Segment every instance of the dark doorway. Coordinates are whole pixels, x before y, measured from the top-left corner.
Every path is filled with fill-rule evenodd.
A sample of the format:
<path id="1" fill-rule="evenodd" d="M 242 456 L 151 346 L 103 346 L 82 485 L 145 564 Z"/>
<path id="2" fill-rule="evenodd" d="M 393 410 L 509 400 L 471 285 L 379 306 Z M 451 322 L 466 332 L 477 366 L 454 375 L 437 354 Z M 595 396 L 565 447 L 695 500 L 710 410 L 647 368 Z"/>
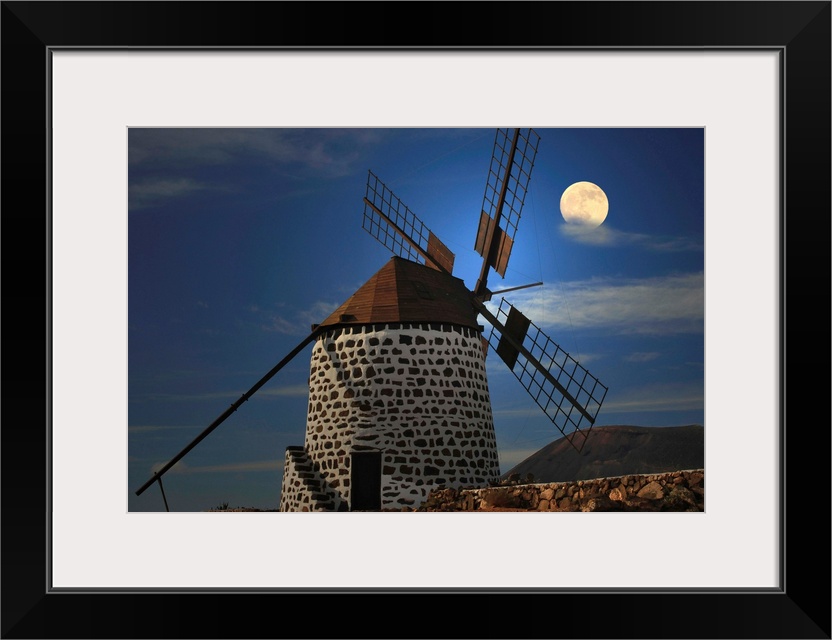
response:
<path id="1" fill-rule="evenodd" d="M 377 511 L 381 509 L 381 451 L 364 451 L 358 452 L 352 451 L 351 456 L 351 511 Z"/>

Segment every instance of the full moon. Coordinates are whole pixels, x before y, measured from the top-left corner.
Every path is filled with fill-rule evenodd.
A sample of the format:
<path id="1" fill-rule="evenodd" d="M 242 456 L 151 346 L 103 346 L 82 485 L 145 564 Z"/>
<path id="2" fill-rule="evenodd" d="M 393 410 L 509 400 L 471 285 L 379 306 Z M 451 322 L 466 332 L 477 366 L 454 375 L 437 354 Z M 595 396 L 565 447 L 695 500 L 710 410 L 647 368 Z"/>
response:
<path id="1" fill-rule="evenodd" d="M 571 185 L 563 192 L 560 202 L 560 209 L 562 216 L 567 223 L 588 228 L 594 228 L 600 226 L 606 218 L 609 210 L 609 203 L 605 192 L 595 184 L 587 181 L 581 181 Z"/>

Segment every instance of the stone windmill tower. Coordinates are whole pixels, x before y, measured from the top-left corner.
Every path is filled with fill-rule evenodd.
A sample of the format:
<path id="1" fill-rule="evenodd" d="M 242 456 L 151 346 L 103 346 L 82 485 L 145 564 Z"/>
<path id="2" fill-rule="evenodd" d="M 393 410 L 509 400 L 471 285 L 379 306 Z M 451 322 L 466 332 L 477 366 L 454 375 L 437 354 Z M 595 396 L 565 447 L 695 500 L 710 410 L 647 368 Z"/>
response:
<path id="1" fill-rule="evenodd" d="M 396 508 L 419 505 L 434 486 L 483 485 L 499 477 L 499 464 L 486 375 L 481 333 L 463 281 L 416 262 L 394 257 L 320 326 L 325 329 L 315 341 L 311 357 L 309 404 L 304 447 L 287 449 L 280 505 L 281 511 Z"/>
<path id="2" fill-rule="evenodd" d="M 364 202 L 364 229 L 394 253 L 392 258 L 330 316 L 312 328 L 312 333 L 184 449 L 136 491 L 137 496 L 156 481 L 165 496 L 160 477 L 309 344 L 313 344 L 310 364 L 308 412 L 304 444 L 286 449 L 279 511 L 347 511 L 396 509 L 418 506 L 435 487 L 484 486 L 499 477 L 499 464 L 485 364 L 486 351 L 493 348 L 548 417 L 578 452 L 582 449 L 608 389 L 503 298 L 494 314 L 484 304 L 493 298 L 486 281 L 491 268 L 504 278 L 540 138 L 532 129 L 497 130 L 475 245 L 484 262 L 474 290 L 453 274 L 454 254 L 370 171 Z M 487 338 L 479 321 L 481 316 L 492 327 Z"/>

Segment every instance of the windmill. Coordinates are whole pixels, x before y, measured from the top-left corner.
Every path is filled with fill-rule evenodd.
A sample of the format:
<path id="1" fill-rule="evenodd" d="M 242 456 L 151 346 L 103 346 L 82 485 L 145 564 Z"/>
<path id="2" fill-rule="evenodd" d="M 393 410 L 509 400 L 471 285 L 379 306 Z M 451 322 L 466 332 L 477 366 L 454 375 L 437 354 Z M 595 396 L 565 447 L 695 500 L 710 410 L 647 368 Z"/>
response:
<path id="1" fill-rule="evenodd" d="M 157 482 L 167 507 L 161 476 L 193 448 L 308 345 L 314 343 L 310 360 L 309 401 L 304 445 L 286 448 L 280 511 L 354 511 L 417 507 L 434 487 L 487 485 L 499 478 L 499 463 L 485 365 L 486 353 L 493 349 L 567 441 L 580 453 L 608 389 L 503 296 L 494 313 L 486 305 L 494 295 L 487 285 L 491 270 L 505 277 L 540 138 L 532 129 L 499 129 L 496 134 L 474 246 L 484 261 L 474 289 L 453 275 L 454 253 L 370 170 L 364 200 L 363 228 L 394 254 L 388 262 L 249 390 L 135 492 L 137 496 Z M 501 290 L 500 295 L 541 283 Z M 480 316 L 491 326 L 487 337 Z"/>

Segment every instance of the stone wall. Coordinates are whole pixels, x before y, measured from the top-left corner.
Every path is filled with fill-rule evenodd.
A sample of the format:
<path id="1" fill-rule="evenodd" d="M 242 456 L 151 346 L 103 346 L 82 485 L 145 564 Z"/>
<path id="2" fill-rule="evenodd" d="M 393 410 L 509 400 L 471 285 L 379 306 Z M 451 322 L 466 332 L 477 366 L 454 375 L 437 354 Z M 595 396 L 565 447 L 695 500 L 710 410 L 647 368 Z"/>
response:
<path id="1" fill-rule="evenodd" d="M 534 484 L 514 478 L 499 485 L 485 488 L 461 488 L 435 489 L 417 511 L 549 511 L 563 512 L 622 511 L 704 511 L 704 469 L 698 469 L 646 475 L 634 475 L 567 482 Z"/>
<path id="2" fill-rule="evenodd" d="M 300 469 L 298 455 L 287 452 L 280 511 L 331 510 L 333 496 L 336 509 L 351 505 L 351 457 L 355 453 L 376 451 L 381 455 L 381 509 L 417 508 L 434 487 L 485 486 L 499 479 L 499 464 L 480 332 L 467 327 L 445 324 L 384 325 L 336 327 L 316 340 L 311 357 L 304 468 Z M 323 481 L 325 489 L 315 489 L 314 475 Z M 316 491 L 321 499 L 314 499 L 309 492 Z"/>

